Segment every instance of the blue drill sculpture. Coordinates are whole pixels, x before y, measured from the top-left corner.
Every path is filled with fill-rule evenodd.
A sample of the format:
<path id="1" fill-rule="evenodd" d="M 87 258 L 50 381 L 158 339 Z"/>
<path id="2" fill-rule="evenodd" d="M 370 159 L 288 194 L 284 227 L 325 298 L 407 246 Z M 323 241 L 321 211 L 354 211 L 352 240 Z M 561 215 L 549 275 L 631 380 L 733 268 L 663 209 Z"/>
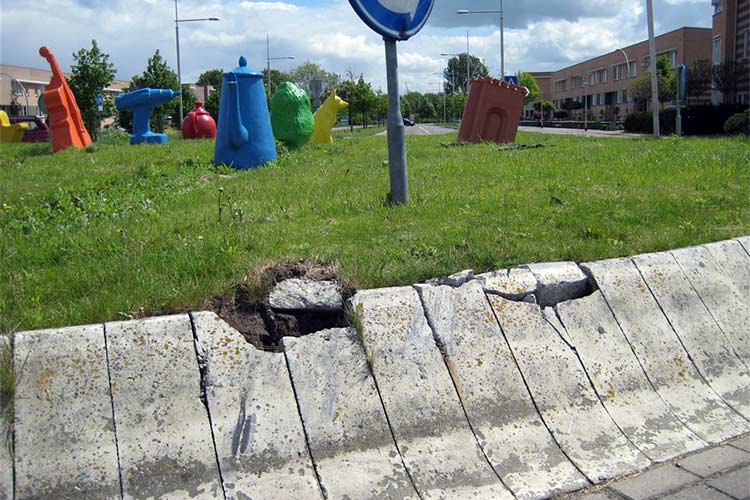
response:
<path id="1" fill-rule="evenodd" d="M 123 110 L 133 110 L 134 114 L 133 123 L 133 134 L 130 140 L 131 145 L 144 143 L 153 144 L 167 144 L 167 135 L 154 133 L 150 132 L 150 119 L 155 107 L 161 104 L 168 102 L 181 93 L 170 89 L 155 89 L 145 88 L 126 93 L 116 98 L 115 103 L 118 109 Z"/>

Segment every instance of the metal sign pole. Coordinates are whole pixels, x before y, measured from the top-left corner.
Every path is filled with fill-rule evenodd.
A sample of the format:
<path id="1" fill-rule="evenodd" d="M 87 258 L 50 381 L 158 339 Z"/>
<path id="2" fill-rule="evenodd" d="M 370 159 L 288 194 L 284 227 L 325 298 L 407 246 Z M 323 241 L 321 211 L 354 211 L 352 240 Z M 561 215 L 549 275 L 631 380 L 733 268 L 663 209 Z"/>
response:
<path id="1" fill-rule="evenodd" d="M 653 0 L 647 0 L 647 11 L 648 23 L 650 64 L 652 97 L 652 114 L 654 133 L 654 137 L 660 137 L 659 97 L 658 92 L 658 82 L 656 58 L 656 50 L 654 30 Z"/>
<path id="2" fill-rule="evenodd" d="M 387 81 L 389 100 L 389 107 L 387 131 L 390 178 L 390 199 L 394 204 L 408 204 L 408 187 L 407 164 L 405 141 L 405 129 L 400 107 L 398 72 L 397 47 L 395 39 L 384 37 L 386 58 Z"/>

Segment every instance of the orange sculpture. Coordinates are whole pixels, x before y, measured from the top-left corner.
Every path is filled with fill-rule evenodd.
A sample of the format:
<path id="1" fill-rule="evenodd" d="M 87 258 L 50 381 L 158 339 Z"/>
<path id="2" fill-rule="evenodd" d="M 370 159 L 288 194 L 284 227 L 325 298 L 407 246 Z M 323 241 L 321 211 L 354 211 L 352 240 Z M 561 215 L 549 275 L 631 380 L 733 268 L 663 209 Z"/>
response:
<path id="1" fill-rule="evenodd" d="M 458 136 L 460 140 L 475 143 L 490 141 L 500 143 L 509 143 L 515 140 L 527 90 L 523 87 L 506 82 L 490 78 L 484 78 L 472 81 L 469 97 L 465 109 Z"/>
<path id="2" fill-rule="evenodd" d="M 39 50 L 40 55 L 46 59 L 50 65 L 53 75 L 51 80 L 44 93 L 44 102 L 48 110 L 53 148 L 54 153 L 72 147 L 82 149 L 90 145 L 92 141 L 86 129 L 73 93 L 68 85 L 63 73 L 54 55 L 47 47 L 43 46 Z"/>

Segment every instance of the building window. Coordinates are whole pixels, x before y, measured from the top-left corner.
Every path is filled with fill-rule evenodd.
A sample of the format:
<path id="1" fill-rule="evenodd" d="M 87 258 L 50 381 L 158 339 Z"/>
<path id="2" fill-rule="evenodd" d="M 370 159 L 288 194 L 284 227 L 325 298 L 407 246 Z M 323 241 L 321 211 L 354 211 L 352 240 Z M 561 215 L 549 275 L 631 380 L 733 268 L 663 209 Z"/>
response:
<path id="1" fill-rule="evenodd" d="M 716 65 L 721 63 L 721 36 L 716 36 L 713 40 L 713 47 L 712 56 L 713 64 Z"/>
<path id="2" fill-rule="evenodd" d="M 616 98 L 616 102 L 617 104 L 621 104 L 623 102 L 622 95 L 622 91 L 617 91 Z"/>
<path id="3" fill-rule="evenodd" d="M 592 72 L 591 75 L 591 85 L 594 85 L 598 83 L 598 72 Z"/>
<path id="4" fill-rule="evenodd" d="M 630 77 L 633 78 L 637 76 L 637 64 L 634 60 L 633 62 L 630 62 Z"/>
<path id="5" fill-rule="evenodd" d="M 603 70 L 602 71 L 602 83 L 607 83 L 608 81 L 608 71 L 609 70 L 605 69 Z"/>
<path id="6" fill-rule="evenodd" d="M 750 54 L 750 30 L 745 30 L 743 34 L 743 40 L 742 59 L 748 59 L 748 58 Z"/>

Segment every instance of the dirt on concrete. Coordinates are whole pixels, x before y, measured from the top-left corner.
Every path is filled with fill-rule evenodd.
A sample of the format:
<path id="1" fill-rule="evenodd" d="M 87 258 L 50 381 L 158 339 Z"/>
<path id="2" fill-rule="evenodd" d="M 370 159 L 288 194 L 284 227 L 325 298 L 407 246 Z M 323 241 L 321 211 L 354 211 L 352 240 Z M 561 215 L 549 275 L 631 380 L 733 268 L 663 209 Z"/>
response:
<path id="1" fill-rule="evenodd" d="M 286 336 L 299 337 L 325 329 L 349 326 L 344 309 L 330 312 L 308 311 L 276 311 L 268 305 L 268 295 L 276 284 L 287 279 L 297 278 L 318 281 L 333 281 L 339 284 L 344 302 L 353 295 L 355 290 L 341 281 L 335 266 L 304 260 L 273 264 L 259 271 L 250 273 L 225 296 L 214 296 L 206 306 L 242 334 L 249 343 L 262 350 L 277 352 L 281 352 L 281 339 Z"/>

